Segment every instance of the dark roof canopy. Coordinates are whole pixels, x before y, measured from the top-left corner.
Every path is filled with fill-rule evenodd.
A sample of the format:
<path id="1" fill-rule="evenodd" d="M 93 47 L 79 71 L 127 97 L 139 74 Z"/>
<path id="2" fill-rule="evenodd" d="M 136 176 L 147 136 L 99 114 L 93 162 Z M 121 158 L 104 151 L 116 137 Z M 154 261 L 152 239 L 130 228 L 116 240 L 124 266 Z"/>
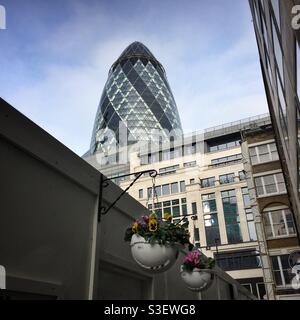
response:
<path id="1" fill-rule="evenodd" d="M 122 52 L 122 53 L 119 58 L 120 59 L 128 58 L 136 56 L 142 56 L 151 60 L 151 59 L 156 60 L 154 56 L 146 46 L 140 42 L 136 41 L 132 43 Z"/>
<path id="2" fill-rule="evenodd" d="M 132 43 L 122 52 L 122 53 L 113 65 L 112 68 L 114 71 L 114 67 L 119 63 L 123 61 L 125 61 L 131 58 L 141 58 L 146 60 L 144 61 L 151 61 L 158 65 L 162 70 L 164 73 L 164 69 L 160 63 L 151 52 L 143 43 L 136 41 Z"/>

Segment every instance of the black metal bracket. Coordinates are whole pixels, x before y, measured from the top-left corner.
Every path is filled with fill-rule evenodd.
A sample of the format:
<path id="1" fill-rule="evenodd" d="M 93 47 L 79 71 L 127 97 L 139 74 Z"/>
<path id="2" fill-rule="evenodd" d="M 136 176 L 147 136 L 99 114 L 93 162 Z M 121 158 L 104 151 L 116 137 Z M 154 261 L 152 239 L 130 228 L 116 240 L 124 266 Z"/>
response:
<path id="1" fill-rule="evenodd" d="M 151 169 L 147 170 L 128 174 L 116 176 L 102 180 L 101 179 L 100 186 L 99 209 L 98 210 L 98 222 L 100 222 L 100 219 L 102 215 L 106 215 L 109 211 L 122 197 L 134 184 L 137 180 L 145 174 L 149 173 L 149 177 L 155 178 L 158 174 L 157 170 Z M 130 185 L 124 190 L 122 192 L 108 207 L 102 206 L 102 194 L 103 188 L 105 188 L 109 186 L 109 182 L 113 179 L 128 177 L 130 176 L 135 176 L 134 180 L 130 183 Z"/>

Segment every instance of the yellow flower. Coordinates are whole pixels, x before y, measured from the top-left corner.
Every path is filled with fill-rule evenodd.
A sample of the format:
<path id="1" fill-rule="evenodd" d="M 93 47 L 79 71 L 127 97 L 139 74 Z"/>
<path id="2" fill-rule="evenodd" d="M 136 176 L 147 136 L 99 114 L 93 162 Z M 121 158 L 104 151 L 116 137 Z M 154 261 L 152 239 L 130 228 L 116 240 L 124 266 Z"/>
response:
<path id="1" fill-rule="evenodd" d="M 138 231 L 138 224 L 136 221 L 132 226 L 132 232 L 135 233 Z"/>
<path id="2" fill-rule="evenodd" d="M 152 219 L 153 220 L 157 220 L 157 215 L 154 213 L 152 213 L 149 217 L 150 221 Z"/>
<path id="3" fill-rule="evenodd" d="M 172 221 L 172 215 L 169 213 L 165 213 L 164 215 L 164 219 L 168 221 Z"/>
<path id="4" fill-rule="evenodd" d="M 151 232 L 153 232 L 157 231 L 158 226 L 157 219 L 153 219 L 153 218 L 149 220 L 149 225 L 148 223 L 149 227 L 149 231 Z"/>

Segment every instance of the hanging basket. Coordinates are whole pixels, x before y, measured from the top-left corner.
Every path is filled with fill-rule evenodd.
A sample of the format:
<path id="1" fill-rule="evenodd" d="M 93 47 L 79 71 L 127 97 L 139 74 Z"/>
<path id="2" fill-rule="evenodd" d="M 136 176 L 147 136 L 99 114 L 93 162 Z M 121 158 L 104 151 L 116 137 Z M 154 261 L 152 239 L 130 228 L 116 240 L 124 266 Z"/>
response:
<path id="1" fill-rule="evenodd" d="M 145 270 L 157 273 L 165 272 L 173 266 L 178 256 L 179 250 L 178 246 L 174 245 L 162 245 L 157 243 L 155 244 L 151 244 L 142 237 L 137 234 L 133 234 L 131 241 L 131 249 L 132 255 L 137 264 Z"/>
<path id="2" fill-rule="evenodd" d="M 201 269 L 195 268 L 191 271 L 183 270 L 181 267 L 181 277 L 182 279 L 190 290 L 196 292 L 200 292 L 207 289 L 211 286 L 212 283 L 214 278 L 214 274 L 212 270 L 210 269 Z"/>

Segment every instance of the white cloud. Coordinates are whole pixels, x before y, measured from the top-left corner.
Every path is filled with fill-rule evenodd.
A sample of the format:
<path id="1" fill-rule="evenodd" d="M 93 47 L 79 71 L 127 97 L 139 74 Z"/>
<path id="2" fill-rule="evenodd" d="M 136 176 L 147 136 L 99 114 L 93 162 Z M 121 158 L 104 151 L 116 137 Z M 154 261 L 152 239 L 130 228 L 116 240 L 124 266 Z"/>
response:
<path id="1" fill-rule="evenodd" d="M 151 32 L 143 25 L 143 17 L 127 21 L 117 21 L 112 19 L 101 5 L 89 6 L 82 3 L 73 6 L 73 16 L 60 25 L 42 42 L 33 44 L 31 50 L 37 55 L 44 58 L 39 70 L 39 77 L 35 77 L 27 67 L 29 82 L 20 84 L 12 90 L 8 90 L 3 96 L 26 115 L 70 148 L 80 155 L 88 149 L 96 111 L 110 66 L 126 47 L 133 41 L 138 40 L 144 42 L 165 67 L 179 110 L 184 127 L 187 131 L 201 129 L 265 112 L 267 110 L 258 61 L 257 50 L 251 23 L 242 22 L 238 38 L 225 45 L 217 47 L 212 34 L 207 33 L 210 28 L 196 29 L 196 34 L 191 32 L 194 22 L 190 21 L 191 25 L 180 25 L 175 22 L 170 34 Z M 28 63 L 24 59 L 23 68 Z M 211 32 L 216 32 L 216 28 Z"/>

